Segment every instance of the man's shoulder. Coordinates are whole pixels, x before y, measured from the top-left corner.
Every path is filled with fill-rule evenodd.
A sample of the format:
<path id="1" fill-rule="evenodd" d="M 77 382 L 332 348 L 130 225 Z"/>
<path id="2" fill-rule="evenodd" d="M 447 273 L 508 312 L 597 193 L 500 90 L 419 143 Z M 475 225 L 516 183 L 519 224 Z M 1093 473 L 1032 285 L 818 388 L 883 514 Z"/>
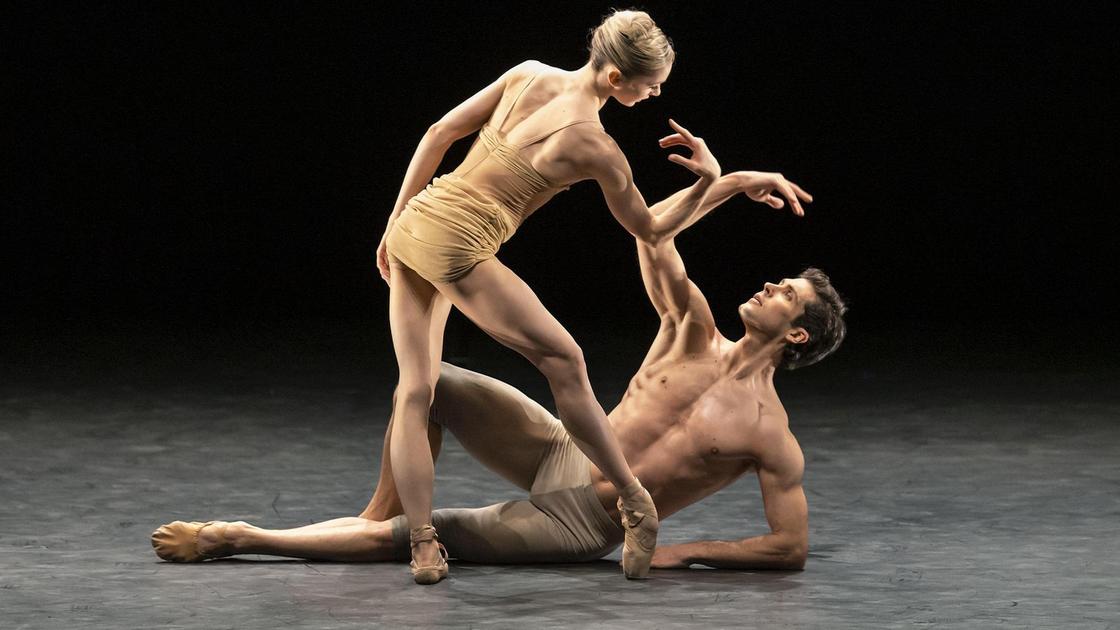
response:
<path id="1" fill-rule="evenodd" d="M 765 469 L 782 477 L 800 479 L 804 470 L 804 454 L 797 439 L 789 428 L 788 421 L 783 411 L 781 416 L 773 415 L 760 421 L 760 454 L 759 461 L 760 467 Z"/>

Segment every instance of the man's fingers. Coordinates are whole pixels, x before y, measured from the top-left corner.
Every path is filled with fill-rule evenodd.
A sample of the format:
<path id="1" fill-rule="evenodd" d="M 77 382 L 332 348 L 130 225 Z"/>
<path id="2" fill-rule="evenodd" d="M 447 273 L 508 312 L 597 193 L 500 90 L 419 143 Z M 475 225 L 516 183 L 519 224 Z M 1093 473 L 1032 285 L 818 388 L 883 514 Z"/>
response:
<path id="1" fill-rule="evenodd" d="M 798 198 L 792 187 L 785 180 L 778 183 L 777 189 L 786 199 L 795 213 L 800 214 L 804 214 Z"/>
<path id="2" fill-rule="evenodd" d="M 789 184 L 796 193 L 798 197 L 805 201 L 812 202 L 813 200 L 812 195 L 803 190 L 803 189 L 794 183 L 789 181 Z"/>

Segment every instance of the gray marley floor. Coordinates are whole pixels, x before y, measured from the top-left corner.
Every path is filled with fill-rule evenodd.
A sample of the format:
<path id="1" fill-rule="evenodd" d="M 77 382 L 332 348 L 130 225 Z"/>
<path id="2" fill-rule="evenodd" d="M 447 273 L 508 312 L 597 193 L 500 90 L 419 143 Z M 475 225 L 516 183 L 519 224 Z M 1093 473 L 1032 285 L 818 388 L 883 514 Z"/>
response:
<path id="1" fill-rule="evenodd" d="M 645 583 L 622 579 L 617 556 L 582 565 L 490 566 L 453 563 L 451 579 L 433 587 L 415 587 L 402 564 L 340 564 L 257 557 L 192 565 L 163 564 L 152 552 L 147 536 L 157 525 L 172 520 L 243 519 L 265 527 L 290 527 L 358 512 L 373 486 L 395 368 L 391 357 L 353 356 L 339 361 L 330 348 L 285 353 L 201 353 L 185 360 L 171 349 L 136 362 L 59 356 L 30 365 L 8 360 L 0 387 L 0 622 L 3 628 L 80 627 L 253 628 L 442 627 L 796 627 L 829 628 L 917 627 L 1119 628 L 1120 624 L 1120 419 L 1114 372 L 983 367 L 962 372 L 949 365 L 859 367 L 857 354 L 812 374 L 785 377 L 778 384 L 806 458 L 811 528 L 810 561 L 801 573 L 694 569 L 657 572 Z M 767 531 L 755 477 L 750 477 L 666 521 L 661 542 L 739 538 Z M 450 438 L 437 467 L 436 506 L 473 506 L 521 496 L 518 490 L 480 467 Z M 587 354 L 597 392 L 607 406 L 617 399 L 640 354 L 600 349 Z M 551 408 L 545 384 L 514 357 L 496 355 L 468 366 L 509 380 Z"/>

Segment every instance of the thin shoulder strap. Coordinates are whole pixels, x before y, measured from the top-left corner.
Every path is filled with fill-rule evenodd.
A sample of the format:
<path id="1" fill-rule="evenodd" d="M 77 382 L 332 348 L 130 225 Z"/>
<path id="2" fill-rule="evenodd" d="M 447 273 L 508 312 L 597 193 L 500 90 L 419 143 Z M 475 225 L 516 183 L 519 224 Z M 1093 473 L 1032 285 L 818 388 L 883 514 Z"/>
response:
<path id="1" fill-rule="evenodd" d="M 519 149 L 532 144 L 561 130 L 576 124 L 587 122 L 599 123 L 599 121 L 595 119 L 582 119 L 580 120 L 572 121 L 552 130 L 537 135 L 516 145 Z"/>
<path id="2" fill-rule="evenodd" d="M 501 128 L 504 124 L 510 113 L 515 106 L 520 97 L 537 76 L 538 75 L 534 73 L 526 82 L 511 104 L 507 109 L 502 117 L 502 121 L 498 124 L 498 128 Z"/>

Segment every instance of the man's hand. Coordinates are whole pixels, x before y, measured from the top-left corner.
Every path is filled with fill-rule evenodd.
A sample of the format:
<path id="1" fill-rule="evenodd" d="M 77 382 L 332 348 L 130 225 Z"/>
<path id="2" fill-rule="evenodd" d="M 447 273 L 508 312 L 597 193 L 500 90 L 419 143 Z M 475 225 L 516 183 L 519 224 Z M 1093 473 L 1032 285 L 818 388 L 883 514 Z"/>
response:
<path id="1" fill-rule="evenodd" d="M 668 123 L 679 132 L 659 139 L 659 143 L 662 148 L 674 146 L 685 146 L 692 150 L 692 158 L 688 159 L 679 154 L 670 154 L 667 159 L 684 166 L 699 176 L 713 182 L 721 177 L 721 168 L 716 159 L 711 153 L 703 139 L 692 135 L 689 131 L 670 118 Z"/>
<path id="2" fill-rule="evenodd" d="M 667 546 L 658 546 L 655 551 L 651 564 L 651 568 L 660 569 L 679 569 L 688 568 L 690 564 L 681 552 L 681 545 L 669 545 Z"/>
<path id="3" fill-rule="evenodd" d="M 801 201 L 812 202 L 812 196 L 795 184 L 787 180 L 779 173 L 774 173 L 751 171 L 743 171 L 736 173 L 740 178 L 742 191 L 753 200 L 767 204 L 779 210 L 785 206 L 783 199 L 774 195 L 777 191 L 788 200 L 794 213 L 799 216 L 804 216 L 804 211 L 801 205 Z"/>

